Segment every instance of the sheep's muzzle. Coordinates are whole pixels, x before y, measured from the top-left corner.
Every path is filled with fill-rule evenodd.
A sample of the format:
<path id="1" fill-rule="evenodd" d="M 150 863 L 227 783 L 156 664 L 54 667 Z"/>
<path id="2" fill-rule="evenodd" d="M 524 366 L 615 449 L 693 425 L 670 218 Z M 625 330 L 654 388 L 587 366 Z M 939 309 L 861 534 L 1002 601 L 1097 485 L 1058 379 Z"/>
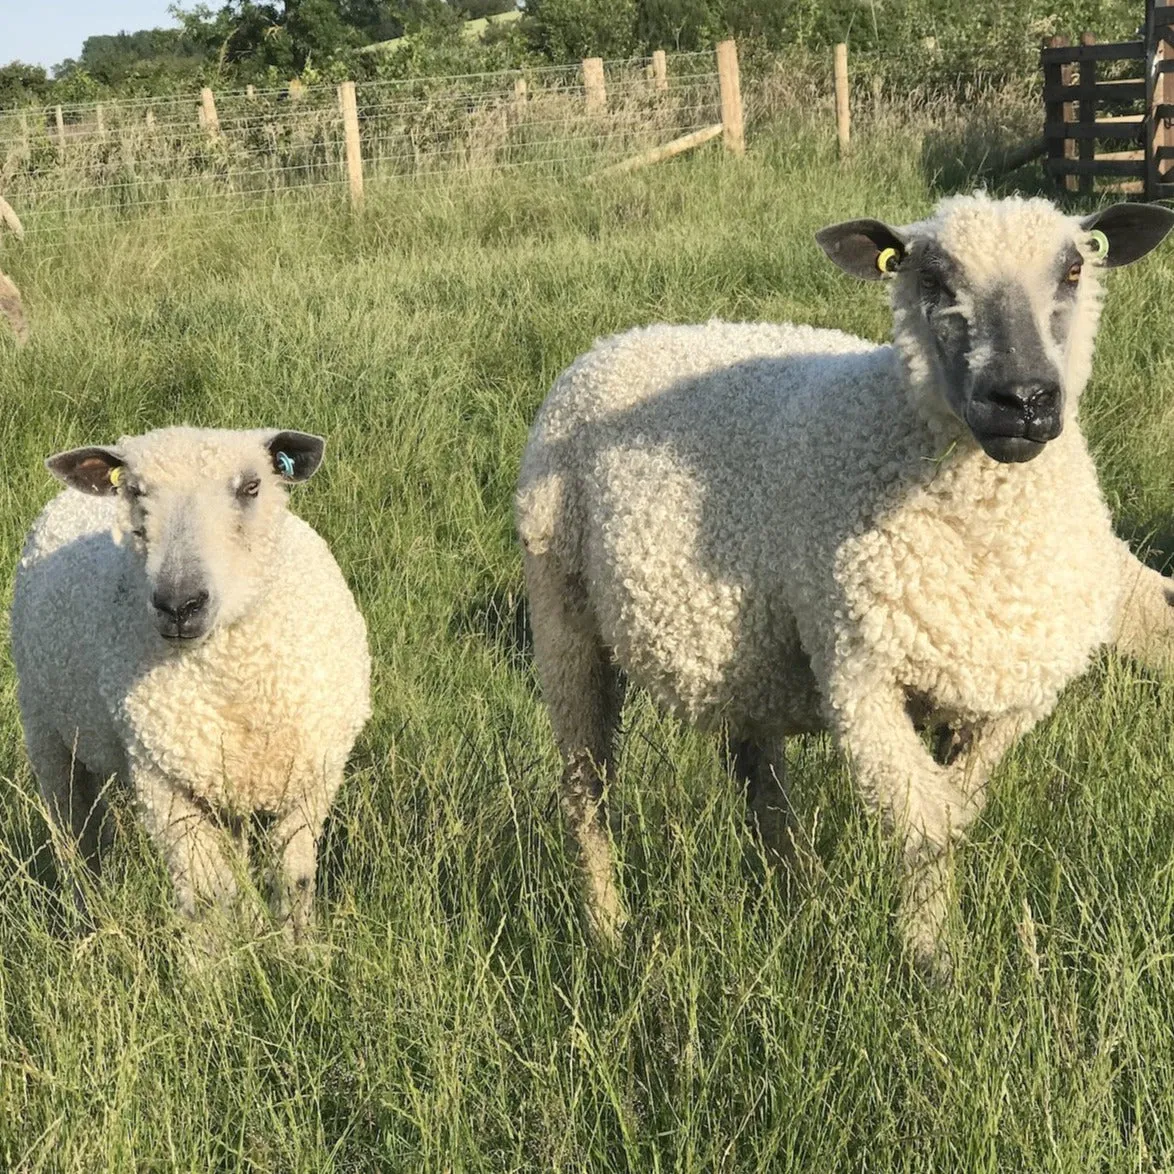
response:
<path id="1" fill-rule="evenodd" d="M 966 412 L 966 423 L 988 456 L 1003 463 L 1020 463 L 1031 460 L 1042 451 L 1047 442 L 1056 438 L 1062 430 L 1062 389 L 1053 381 L 980 386 L 973 390 Z"/>

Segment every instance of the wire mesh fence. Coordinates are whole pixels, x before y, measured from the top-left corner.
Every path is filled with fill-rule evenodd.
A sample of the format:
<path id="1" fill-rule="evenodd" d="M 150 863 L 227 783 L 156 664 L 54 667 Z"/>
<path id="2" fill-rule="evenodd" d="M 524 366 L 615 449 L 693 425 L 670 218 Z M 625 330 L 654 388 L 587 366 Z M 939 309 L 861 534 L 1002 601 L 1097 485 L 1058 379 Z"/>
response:
<path id="1" fill-rule="evenodd" d="M 30 236 L 155 210 L 224 201 L 226 205 L 303 190 L 346 186 L 348 141 L 340 86 L 291 86 L 277 90 L 204 91 L 202 95 L 128 100 L 15 111 L 0 115 L 0 193 L 19 211 Z M 721 122 L 721 88 L 715 54 L 696 53 L 657 58 L 452 77 L 357 83 L 354 89 L 362 182 L 420 181 L 434 177 L 495 170 L 538 169 L 585 172 Z"/>

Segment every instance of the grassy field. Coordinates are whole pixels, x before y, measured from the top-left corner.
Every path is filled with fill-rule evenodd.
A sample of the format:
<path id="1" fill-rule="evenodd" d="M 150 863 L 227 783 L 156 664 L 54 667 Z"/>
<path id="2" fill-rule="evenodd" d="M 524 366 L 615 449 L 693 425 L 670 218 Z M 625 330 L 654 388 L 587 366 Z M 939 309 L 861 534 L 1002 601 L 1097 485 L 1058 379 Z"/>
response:
<path id="1" fill-rule="evenodd" d="M 878 124 L 842 166 L 824 130 L 762 136 L 742 163 L 711 154 L 602 186 L 515 176 L 432 189 L 376 188 L 360 222 L 323 197 L 233 216 L 184 214 L 7 246 L 2 261 L 26 293 L 34 336 L 21 352 L 0 338 L 0 588 L 6 598 L 23 531 L 54 488 L 40 461 L 52 451 L 169 423 L 306 428 L 329 436 L 326 467 L 293 503 L 330 541 L 369 621 L 375 662 L 375 710 L 329 825 L 321 863 L 320 942 L 310 950 L 239 940 L 200 972 L 186 968 L 162 868 L 126 806 L 91 933 L 60 900 L 40 809 L 20 743 L 11 669 L 0 663 L 0 1168 L 25 1171 L 720 1170 L 1146 1171 L 1174 1167 L 1174 689 L 1106 656 L 997 772 L 993 800 L 959 861 L 962 907 L 952 930 L 958 975 L 951 989 L 929 989 L 903 965 L 892 931 L 895 871 L 890 847 L 854 801 L 842 762 L 826 739 L 793 743 L 790 764 L 802 817 L 821 851 L 822 873 L 802 892 L 761 871 L 736 792 L 711 745 L 634 699 L 613 814 L 632 931 L 616 957 L 594 955 L 583 936 L 554 800 L 557 761 L 529 662 L 510 499 L 528 423 L 556 372 L 600 334 L 655 320 L 795 318 L 884 338 L 888 319 L 882 292 L 841 278 L 810 240 L 817 226 L 859 214 L 911 220 L 966 177 L 955 162 L 960 133 L 940 123 L 920 129 Z M 1165 343 L 1174 283 L 1170 244 L 1147 262 L 1114 276 L 1085 421 L 1121 531 L 1160 561 L 1174 533 L 1174 353 Z"/>

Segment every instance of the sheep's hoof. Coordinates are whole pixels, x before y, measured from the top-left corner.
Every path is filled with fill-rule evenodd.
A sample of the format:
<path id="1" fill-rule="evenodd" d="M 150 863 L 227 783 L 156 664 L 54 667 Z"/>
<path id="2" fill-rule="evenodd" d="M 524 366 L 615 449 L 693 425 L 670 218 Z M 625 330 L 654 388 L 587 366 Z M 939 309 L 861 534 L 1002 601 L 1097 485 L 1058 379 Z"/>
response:
<path id="1" fill-rule="evenodd" d="M 222 917 L 208 916 L 190 918 L 184 915 L 181 925 L 181 955 L 187 970 L 194 974 L 205 974 L 215 969 L 223 958 L 230 952 L 228 927 Z"/>
<path id="2" fill-rule="evenodd" d="M 940 988 L 949 988 L 953 983 L 955 972 L 955 966 L 952 953 L 944 943 L 938 941 L 931 944 L 911 943 L 912 960 L 916 971 L 929 985 Z"/>
<path id="3" fill-rule="evenodd" d="M 601 950 L 612 951 L 619 947 L 629 918 L 614 889 L 610 887 L 606 892 L 585 904 L 584 913 L 588 935 L 595 946 Z"/>
<path id="4" fill-rule="evenodd" d="M 319 939 L 317 927 L 313 920 L 308 918 L 290 916 L 283 919 L 278 919 L 279 932 L 284 941 L 291 945 L 299 947 L 312 947 Z"/>
<path id="5" fill-rule="evenodd" d="M 903 917 L 901 926 L 906 951 L 917 973 L 930 985 L 941 987 L 949 986 L 952 982 L 955 970 L 953 956 L 944 938 L 944 917 L 922 916 Z"/>

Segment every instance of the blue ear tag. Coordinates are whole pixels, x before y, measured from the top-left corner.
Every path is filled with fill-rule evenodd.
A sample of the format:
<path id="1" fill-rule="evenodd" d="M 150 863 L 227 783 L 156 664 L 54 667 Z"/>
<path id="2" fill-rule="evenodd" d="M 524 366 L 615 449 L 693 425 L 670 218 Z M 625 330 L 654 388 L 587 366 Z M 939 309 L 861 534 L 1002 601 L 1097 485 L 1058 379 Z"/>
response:
<path id="1" fill-rule="evenodd" d="M 295 468 L 294 460 L 288 454 L 283 451 L 278 451 L 274 457 L 276 463 L 284 479 L 290 480 L 294 480 Z"/>

